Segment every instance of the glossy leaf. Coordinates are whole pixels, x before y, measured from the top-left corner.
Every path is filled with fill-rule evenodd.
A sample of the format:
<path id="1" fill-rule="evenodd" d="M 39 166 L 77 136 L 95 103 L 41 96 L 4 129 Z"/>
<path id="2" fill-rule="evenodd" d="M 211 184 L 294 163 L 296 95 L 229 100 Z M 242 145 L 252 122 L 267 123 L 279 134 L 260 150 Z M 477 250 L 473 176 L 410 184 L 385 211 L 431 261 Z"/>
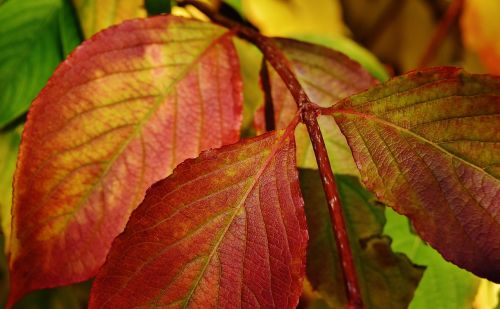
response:
<path id="1" fill-rule="evenodd" d="M 348 232 L 363 296 L 364 305 L 368 308 L 406 308 L 410 301 L 423 273 L 423 269 L 414 265 L 403 255 L 392 252 L 390 245 L 390 239 L 382 234 L 382 230 L 385 223 L 384 210 L 383 206 L 376 204 L 372 195 L 364 189 L 356 177 L 336 174 L 336 178 L 348 228 Z M 329 213 L 318 172 L 306 169 L 301 171 L 300 176 L 310 235 L 310 242 L 308 248 L 307 275 L 313 287 L 327 302 L 331 308 L 343 308 L 347 306 L 346 293 L 335 240 L 332 230 Z"/>
<path id="2" fill-rule="evenodd" d="M 88 38 L 101 30 L 113 25 L 121 23 L 125 20 L 142 17 L 146 17 L 147 13 L 144 7 L 144 0 L 129 0 L 125 1 L 105 0 L 73 0 L 73 2 L 80 20 L 82 30 L 85 38 Z"/>
<path id="3" fill-rule="evenodd" d="M 186 161 L 177 167 L 171 176 L 155 184 L 149 189 L 143 202 L 133 213 L 125 231 L 114 241 L 106 262 L 94 282 L 89 308 L 117 308 L 142 306 L 195 308 L 295 308 L 301 291 L 304 272 L 307 235 L 306 224 L 295 161 L 295 150 L 292 129 L 284 132 L 270 133 L 215 150 L 204 152 L 198 158 Z"/>
<path id="4" fill-rule="evenodd" d="M 36 95 L 41 89 L 62 59 L 63 54 L 75 46 L 75 40 L 69 40 L 69 33 L 77 29 L 76 21 L 66 14 L 68 7 L 64 0 L 10 0 L 0 6 L 0 67 L 0 129 L 25 112 Z M 60 36 L 60 31 L 64 32 Z"/>
<path id="5" fill-rule="evenodd" d="M 458 267 L 451 263 L 444 260 L 438 252 L 426 244 L 416 235 L 410 231 L 410 224 L 406 217 L 399 215 L 390 208 L 386 208 L 386 213 L 387 222 L 384 228 L 384 233 L 390 236 L 393 240 L 391 246 L 394 251 L 404 253 L 414 262 L 427 267 L 422 278 L 417 288 L 409 309 L 425 309 L 431 307 L 437 309 L 460 308 L 465 309 L 476 308 L 472 305 L 479 283 L 479 279 L 469 272 Z"/>
<path id="6" fill-rule="evenodd" d="M 500 179 L 500 78 L 483 75 L 472 75 L 455 68 L 434 68 L 410 73 L 364 92 L 346 99 L 329 109 L 348 141 L 365 183 L 369 189 L 374 191 L 379 199 L 410 218 L 420 236 L 434 247 L 448 260 L 481 276 L 494 281 L 500 281 Z"/>
<path id="7" fill-rule="evenodd" d="M 375 84 L 376 80 L 372 77 L 359 65 L 340 53 L 324 47 L 312 44 L 289 39 L 275 39 L 276 43 L 286 56 L 304 89 L 313 102 L 324 107 L 330 106 L 342 98 L 364 90 Z M 331 162 L 335 173 L 352 174 L 357 175 L 357 170 L 353 161 L 351 152 L 344 138 L 335 123 L 328 117 L 319 117 L 319 122 L 323 132 L 327 148 L 334 156 Z M 271 66 L 267 64 L 272 103 L 274 112 L 274 121 L 277 129 L 286 127 L 297 111 L 296 104 L 282 80 Z M 307 131 L 304 126 L 299 126 L 296 131 L 296 136 L 298 152 L 298 166 L 305 168 L 316 168 L 316 162 Z M 264 114 L 262 109 L 256 116 L 256 126 L 258 133 L 265 130 Z"/>
<path id="8" fill-rule="evenodd" d="M 11 227 L 12 188 L 12 186 L 18 150 L 21 138 L 22 126 L 21 126 L 16 129 L 0 133 L 0 210 L 1 228 L 4 236 L 5 252 L 9 246 L 9 242 Z"/>
<path id="9" fill-rule="evenodd" d="M 84 280 L 94 275 L 103 262 L 113 239 L 124 227 L 131 212 L 143 198 L 146 190 L 152 183 L 167 176 L 177 164 L 187 158 L 196 156 L 202 150 L 238 141 L 242 109 L 241 81 L 236 53 L 231 40 L 231 33 L 219 26 L 171 16 L 161 16 L 142 20 L 131 21 L 105 31 L 83 44 L 56 72 L 32 106 L 23 136 L 14 187 L 13 229 L 10 264 L 11 272 L 11 302 L 30 290 L 61 285 Z"/>

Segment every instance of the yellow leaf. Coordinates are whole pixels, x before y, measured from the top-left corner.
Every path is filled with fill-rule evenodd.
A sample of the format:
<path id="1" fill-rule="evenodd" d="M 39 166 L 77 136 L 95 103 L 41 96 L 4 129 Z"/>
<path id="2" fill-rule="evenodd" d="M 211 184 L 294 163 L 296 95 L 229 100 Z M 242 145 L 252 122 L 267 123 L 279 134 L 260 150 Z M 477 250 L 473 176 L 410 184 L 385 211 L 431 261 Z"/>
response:
<path id="1" fill-rule="evenodd" d="M 324 35 L 333 36 L 340 35 L 345 33 L 345 27 L 342 20 L 342 14 L 341 7 L 338 0 L 317 0 L 313 2 L 304 0 L 243 0 L 242 2 L 244 15 L 254 24 L 260 29 L 263 34 L 271 36 L 286 36 L 311 33 L 320 33 Z"/>
<path id="2" fill-rule="evenodd" d="M 112 25 L 120 23 L 125 20 L 147 16 L 144 7 L 144 0 L 129 0 L 125 1 L 105 0 L 73 0 L 81 25 L 84 36 L 88 38 L 97 32 Z"/>
<path id="3" fill-rule="evenodd" d="M 500 24 L 498 21 L 500 9 L 500 1 L 496 0 L 469 0 L 465 2 L 464 8 L 460 22 L 462 30 L 462 36 L 465 46 L 477 53 L 481 61 L 486 67 L 491 74 L 500 74 Z"/>
<path id="4" fill-rule="evenodd" d="M 499 295 L 500 291 L 500 284 L 496 284 L 485 279 L 481 279 L 478 291 L 475 299 L 473 305 L 473 309 L 490 309 L 497 308 Z"/>

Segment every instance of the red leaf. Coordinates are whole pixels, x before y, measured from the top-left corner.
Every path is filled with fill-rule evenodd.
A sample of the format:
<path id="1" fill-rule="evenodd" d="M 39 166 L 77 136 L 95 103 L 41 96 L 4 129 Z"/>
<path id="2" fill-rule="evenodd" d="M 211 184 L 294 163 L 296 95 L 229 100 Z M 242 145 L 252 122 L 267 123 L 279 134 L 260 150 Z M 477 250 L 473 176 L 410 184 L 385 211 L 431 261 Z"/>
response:
<path id="1" fill-rule="evenodd" d="M 291 67 L 307 94 L 314 103 L 324 107 L 330 106 L 339 100 L 348 96 L 362 91 L 378 83 L 368 72 L 357 63 L 342 53 L 322 46 L 290 39 L 277 38 L 273 40 L 286 57 Z M 272 66 L 266 62 L 269 78 L 269 88 L 273 106 L 276 129 L 285 128 L 294 116 L 297 110 L 296 104 L 288 89 Z M 265 132 L 264 109 L 257 111 L 255 122 L 257 132 Z"/>
<path id="2" fill-rule="evenodd" d="M 334 117 L 346 137 L 367 187 L 375 192 L 380 200 L 410 218 L 420 236 L 438 250 L 446 259 L 483 277 L 496 282 L 500 280 L 500 78 L 484 75 L 473 75 L 454 68 L 433 68 L 409 73 L 357 95 L 347 98 L 328 110 Z"/>
<path id="3" fill-rule="evenodd" d="M 204 152 L 198 158 L 186 161 L 177 167 L 171 176 L 157 183 L 149 190 L 143 203 L 134 211 L 124 232 L 114 241 L 106 262 L 94 282 L 89 308 L 120 308 L 137 306 L 251 308 L 295 308 L 301 291 L 305 265 L 305 253 L 307 238 L 306 224 L 295 161 L 295 149 L 292 129 L 284 132 L 267 134 L 216 150 Z"/>
<path id="4" fill-rule="evenodd" d="M 167 176 L 177 164 L 190 157 L 196 157 L 202 150 L 238 141 L 242 109 L 242 93 L 239 67 L 230 32 L 216 25 L 170 16 L 162 16 L 148 19 L 131 21 L 104 31 L 83 44 L 57 70 L 30 110 L 21 145 L 14 187 L 13 230 L 10 263 L 11 285 L 10 304 L 31 290 L 68 284 L 93 277 L 103 263 L 112 241 L 123 229 L 131 212 L 143 199 L 146 189 L 153 183 Z"/>

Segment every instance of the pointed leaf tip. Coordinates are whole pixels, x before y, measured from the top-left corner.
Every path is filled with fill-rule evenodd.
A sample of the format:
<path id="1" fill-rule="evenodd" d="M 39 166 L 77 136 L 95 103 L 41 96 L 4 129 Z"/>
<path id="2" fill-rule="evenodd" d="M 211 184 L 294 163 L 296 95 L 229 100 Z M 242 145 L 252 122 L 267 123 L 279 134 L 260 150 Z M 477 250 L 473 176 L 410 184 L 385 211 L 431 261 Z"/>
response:
<path id="1" fill-rule="evenodd" d="M 154 305 L 155 306 L 246 308 L 295 308 L 302 288 L 302 279 L 304 275 L 307 234 L 305 218 L 295 162 L 295 147 L 292 133 L 282 135 L 271 133 L 203 153 L 198 158 L 188 160 L 177 167 L 172 175 L 152 186 L 143 202 L 133 213 L 124 232 L 114 241 L 106 262 L 94 281 L 89 308 L 116 308 Z"/>
<path id="2" fill-rule="evenodd" d="M 375 192 L 380 200 L 411 219 L 418 233 L 448 260 L 480 276 L 500 283 L 500 77 L 469 74 L 460 69 L 441 67 L 412 72 L 379 85 L 367 91 L 346 99 L 329 109 L 347 139 L 366 185 Z"/>
<path id="3" fill-rule="evenodd" d="M 13 224 L 10 263 L 11 286 L 10 303 L 32 290 L 69 284 L 93 277 L 103 263 L 112 241 L 123 229 L 131 212 L 143 199 L 146 189 L 153 183 L 167 176 L 178 163 L 190 157 L 196 157 L 200 151 L 238 141 L 242 115 L 242 93 L 238 59 L 228 30 L 215 25 L 171 16 L 162 16 L 130 21 L 99 33 L 79 47 L 58 69 L 31 107 L 22 140 L 14 185 Z"/>

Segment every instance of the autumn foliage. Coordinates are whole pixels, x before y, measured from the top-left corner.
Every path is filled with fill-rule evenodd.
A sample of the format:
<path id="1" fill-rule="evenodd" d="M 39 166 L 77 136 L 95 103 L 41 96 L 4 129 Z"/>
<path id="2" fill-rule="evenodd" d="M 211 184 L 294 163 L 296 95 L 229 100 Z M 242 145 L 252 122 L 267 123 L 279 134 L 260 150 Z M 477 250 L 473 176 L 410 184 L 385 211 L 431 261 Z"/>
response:
<path id="1" fill-rule="evenodd" d="M 13 182 L 12 208 L 6 235 L 10 287 L 8 308 L 32 291 L 68 285 L 93 278 L 88 308 L 165 307 L 188 308 L 292 308 L 320 303 L 333 308 L 406 308 L 426 270 L 391 248 L 391 240 L 384 232 L 386 206 L 409 218 L 413 230 L 448 261 L 480 277 L 500 283 L 500 76 L 468 73 L 460 68 L 445 66 L 418 69 L 385 80 L 336 50 L 291 38 L 272 39 L 213 10 L 205 5 L 187 0 L 212 20 L 206 21 L 170 15 L 134 19 L 106 28 L 125 19 L 144 16 L 140 1 L 129 1 L 110 16 L 105 6 L 92 13 L 82 1 L 75 1 L 85 37 L 91 37 L 76 48 L 58 67 L 30 105 L 22 135 Z M 249 82 L 244 73 L 246 52 L 256 47 L 261 51 L 260 86 L 264 104 L 249 106 L 244 95 Z M 10 109 L 0 121 L 7 125 L 23 112 Z M 17 1 L 8 0 L 0 9 L 8 9 Z M 485 60 L 487 47 L 476 45 Z"/>

